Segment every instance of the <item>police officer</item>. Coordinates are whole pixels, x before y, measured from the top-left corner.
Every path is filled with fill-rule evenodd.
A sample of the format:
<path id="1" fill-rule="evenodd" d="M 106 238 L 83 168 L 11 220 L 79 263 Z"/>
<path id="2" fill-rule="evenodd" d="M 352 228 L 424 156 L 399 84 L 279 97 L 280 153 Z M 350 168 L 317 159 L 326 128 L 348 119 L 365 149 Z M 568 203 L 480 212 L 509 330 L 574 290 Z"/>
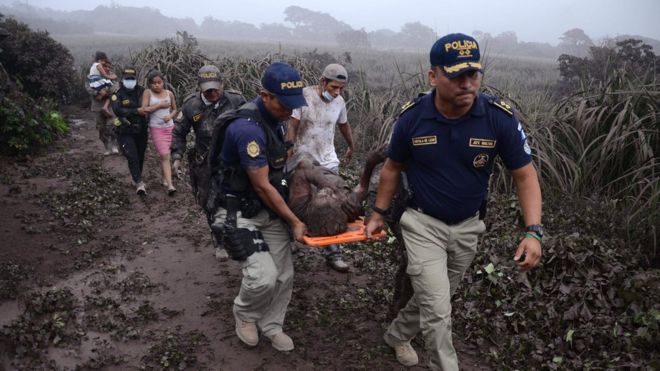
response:
<path id="1" fill-rule="evenodd" d="M 384 336 L 386 343 L 395 350 L 398 361 L 407 366 L 418 364 L 418 357 L 410 342 L 420 330 L 424 334 L 432 370 L 458 370 L 457 356 L 451 338 L 451 296 L 475 256 L 479 234 L 485 231 L 485 226 L 479 217 L 479 209 L 485 196 L 495 157 L 499 155 L 511 173 L 516 186 L 526 227 L 513 258 L 523 272 L 536 267 L 541 258 L 541 192 L 526 136 L 519 121 L 510 107 L 494 97 L 479 93 L 482 75 L 479 46 L 474 38 L 463 34 L 449 34 L 436 41 L 430 52 L 431 69 L 428 74 L 433 91 L 405 107 L 394 127 L 387 159 L 381 173 L 374 212 L 367 224 L 367 235 L 382 228 L 384 215 L 398 184 L 401 172 L 405 168 L 413 196 L 400 220 L 400 224 L 408 258 L 407 272 L 411 277 L 414 295 L 391 323 Z"/>
<path id="2" fill-rule="evenodd" d="M 173 168 L 178 177 L 181 173 L 180 163 L 183 155 L 186 151 L 186 138 L 192 127 L 195 134 L 195 146 L 188 153 L 189 172 L 193 194 L 199 205 L 205 208 L 208 192 L 209 175 L 206 160 L 214 127 L 214 120 L 222 113 L 228 110 L 237 108 L 246 102 L 243 96 L 237 91 L 224 89 L 222 78 L 219 69 L 212 65 L 207 65 L 200 68 L 198 75 L 199 92 L 193 93 L 184 100 L 181 120 L 176 122 L 172 135 L 171 154 L 173 161 Z M 222 261 L 228 260 L 227 252 L 220 247 L 212 236 L 216 258 Z M 207 220 L 211 223 L 213 218 L 207 214 Z"/>
<path id="3" fill-rule="evenodd" d="M 259 96 L 239 109 L 235 118 L 216 126 L 225 130 L 221 148 L 211 148 L 212 184 L 221 183 L 221 198 L 212 229 L 218 233 L 231 257 L 242 262 L 243 279 L 233 307 L 236 323 L 236 333 L 240 340 L 249 346 L 256 346 L 259 340 L 258 329 L 278 351 L 291 351 L 294 347 L 293 341 L 282 329 L 286 310 L 292 294 L 293 280 L 292 245 L 290 231 L 295 239 L 301 241 L 306 227 L 287 206 L 285 199 L 288 190 L 283 181 L 286 159 L 286 149 L 284 143 L 284 122 L 290 118 L 293 109 L 306 105 L 302 92 L 303 84 L 298 71 L 286 63 L 277 62 L 270 65 L 263 74 Z"/>
<path id="4" fill-rule="evenodd" d="M 142 196 L 146 194 L 145 184 L 142 180 L 142 173 L 145 151 L 147 147 L 148 135 L 148 128 L 145 113 L 141 107 L 142 96 L 144 92 L 144 88 L 137 84 L 137 70 L 133 67 L 126 67 L 123 71 L 120 87 L 116 93 L 111 96 L 112 107 L 116 117 L 114 121 L 117 138 L 122 154 L 126 157 L 133 182 L 136 188 L 137 194 Z"/>

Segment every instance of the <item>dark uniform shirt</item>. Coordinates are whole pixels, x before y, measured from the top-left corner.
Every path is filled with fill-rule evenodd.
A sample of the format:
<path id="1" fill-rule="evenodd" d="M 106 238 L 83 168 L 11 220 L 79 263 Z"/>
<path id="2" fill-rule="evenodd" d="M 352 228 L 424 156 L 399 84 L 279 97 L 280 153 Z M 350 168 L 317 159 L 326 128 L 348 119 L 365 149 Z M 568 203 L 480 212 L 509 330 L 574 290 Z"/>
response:
<path id="1" fill-rule="evenodd" d="M 268 165 L 267 150 L 267 139 L 264 131 L 257 122 L 244 118 L 238 118 L 232 124 L 227 127 L 222 149 L 221 156 L 222 161 L 229 166 L 238 164 L 244 169 L 248 170 L 257 169 Z M 263 124 L 270 126 L 274 133 L 283 136 L 284 128 L 284 124 L 273 117 L 266 109 L 261 98 L 256 98 L 253 102 L 257 105 L 260 114 L 264 121 Z"/>
<path id="2" fill-rule="evenodd" d="M 121 86 L 117 92 L 111 96 L 112 107 L 113 111 L 117 117 L 126 119 L 130 122 L 130 126 L 123 122 L 118 129 L 119 134 L 136 134 L 147 129 L 147 124 L 146 117 L 138 113 L 138 109 L 141 105 L 142 97 L 145 89 L 142 86 L 136 85 L 135 89 L 129 90 Z"/>
<path id="3" fill-rule="evenodd" d="M 176 123 L 172 136 L 171 152 L 174 159 L 180 159 L 186 150 L 186 137 L 190 131 L 191 126 L 195 133 L 195 150 L 199 156 L 205 155 L 208 151 L 213 132 L 214 124 L 215 119 L 222 113 L 228 110 L 240 107 L 245 101 L 242 95 L 238 92 L 226 89 L 217 103 L 208 105 L 202 100 L 201 93 L 198 92 L 188 97 L 184 102 L 181 121 Z"/>
<path id="4" fill-rule="evenodd" d="M 392 160 L 409 164 L 406 171 L 413 196 L 411 206 L 431 216 L 451 224 L 464 220 L 476 214 L 488 189 L 488 182 L 496 155 L 500 156 L 508 169 L 513 170 L 527 165 L 531 160 L 531 151 L 527 143 L 525 134 L 520 123 L 512 113 L 498 105 L 500 101 L 485 94 L 479 94 L 469 112 L 459 119 L 447 119 L 437 111 L 434 104 L 435 91 L 420 98 L 414 106 L 403 112 L 394 127 L 388 155 Z"/>

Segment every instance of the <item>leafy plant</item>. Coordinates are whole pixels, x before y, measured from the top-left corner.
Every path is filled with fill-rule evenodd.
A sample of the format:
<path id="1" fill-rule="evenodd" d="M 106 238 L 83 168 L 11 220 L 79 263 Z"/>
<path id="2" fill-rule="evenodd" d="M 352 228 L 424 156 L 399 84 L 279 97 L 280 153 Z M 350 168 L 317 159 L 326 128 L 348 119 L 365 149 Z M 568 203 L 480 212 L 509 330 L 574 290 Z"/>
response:
<path id="1" fill-rule="evenodd" d="M 8 74 L 21 84 L 25 92 L 35 99 L 42 97 L 48 98 L 58 101 L 67 101 L 78 91 L 82 89 L 82 84 L 77 75 L 72 68 L 73 59 L 70 53 L 63 45 L 51 38 L 46 31 L 33 31 L 27 25 L 12 18 L 0 19 L 0 27 L 4 28 L 9 32 L 10 36 L 0 41 L 0 47 L 3 51 L 0 55 L 0 62 L 5 68 Z"/>
<path id="2" fill-rule="evenodd" d="M 0 102 L 0 116 L 4 117 L 4 122 L 0 129 L 0 150 L 13 154 L 29 154 L 50 143 L 58 136 L 68 133 L 69 127 L 55 108 L 53 101 L 42 98 L 36 100 L 19 92 L 15 93 Z"/>

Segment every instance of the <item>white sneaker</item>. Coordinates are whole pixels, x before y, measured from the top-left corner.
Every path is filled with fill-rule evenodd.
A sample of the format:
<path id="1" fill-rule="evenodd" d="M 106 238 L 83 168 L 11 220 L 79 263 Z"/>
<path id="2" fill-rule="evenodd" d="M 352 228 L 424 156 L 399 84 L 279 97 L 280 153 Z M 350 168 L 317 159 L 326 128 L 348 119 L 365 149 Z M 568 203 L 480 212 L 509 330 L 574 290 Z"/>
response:
<path id="1" fill-rule="evenodd" d="M 140 182 L 137 184 L 136 193 L 141 196 L 147 195 L 146 194 L 146 186 L 144 182 Z"/>
<path id="2" fill-rule="evenodd" d="M 117 146 L 113 145 L 111 149 L 111 153 L 114 154 L 118 154 L 119 152 L 119 150 Z"/>

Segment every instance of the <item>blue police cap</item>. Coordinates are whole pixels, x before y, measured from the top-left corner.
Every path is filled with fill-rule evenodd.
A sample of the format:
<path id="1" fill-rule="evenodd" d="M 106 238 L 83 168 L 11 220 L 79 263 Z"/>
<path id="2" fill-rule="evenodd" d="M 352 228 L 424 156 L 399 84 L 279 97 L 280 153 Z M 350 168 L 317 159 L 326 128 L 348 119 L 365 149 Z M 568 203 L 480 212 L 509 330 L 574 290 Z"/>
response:
<path id="1" fill-rule="evenodd" d="M 456 77 L 465 72 L 475 70 L 482 71 L 482 66 L 480 63 L 480 52 L 478 43 L 473 37 L 459 33 L 454 33 L 442 37 L 435 42 L 430 51 L 430 61 L 431 65 L 440 67 L 450 79 Z"/>
<path id="2" fill-rule="evenodd" d="M 281 62 L 274 62 L 265 71 L 261 79 L 262 87 L 276 96 L 281 104 L 288 108 L 293 109 L 299 108 L 307 105 L 303 93 L 303 82 L 298 71 L 288 64 Z"/>

